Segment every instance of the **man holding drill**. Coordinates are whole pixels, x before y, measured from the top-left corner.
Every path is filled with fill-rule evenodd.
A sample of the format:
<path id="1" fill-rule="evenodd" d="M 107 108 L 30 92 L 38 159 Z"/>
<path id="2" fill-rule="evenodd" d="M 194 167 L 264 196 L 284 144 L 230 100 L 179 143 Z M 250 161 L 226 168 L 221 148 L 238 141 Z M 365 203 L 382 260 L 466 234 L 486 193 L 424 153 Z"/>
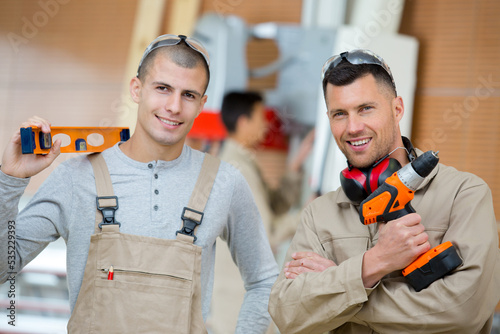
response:
<path id="1" fill-rule="evenodd" d="M 491 193 L 487 185 L 478 177 L 438 164 L 418 187 L 411 202 L 416 212 L 385 222 L 367 225 L 360 223 L 359 205 L 362 200 L 348 183 L 312 202 L 305 210 L 287 255 L 287 262 L 272 290 L 269 306 L 270 315 L 283 333 L 489 333 L 492 323 L 494 308 L 500 297 L 500 253 Z M 397 93 L 390 69 L 380 57 L 367 50 L 356 50 L 331 57 L 323 66 L 323 87 L 332 134 L 348 162 L 347 175 L 356 170 L 366 177 L 366 183 L 372 185 L 379 174 L 381 166 L 405 166 L 424 152 L 412 148 L 410 141 L 401 136 L 399 123 L 404 113 L 404 103 Z M 417 293 L 400 272 L 421 255 L 445 241 L 452 241 L 463 261 L 462 265 Z"/>

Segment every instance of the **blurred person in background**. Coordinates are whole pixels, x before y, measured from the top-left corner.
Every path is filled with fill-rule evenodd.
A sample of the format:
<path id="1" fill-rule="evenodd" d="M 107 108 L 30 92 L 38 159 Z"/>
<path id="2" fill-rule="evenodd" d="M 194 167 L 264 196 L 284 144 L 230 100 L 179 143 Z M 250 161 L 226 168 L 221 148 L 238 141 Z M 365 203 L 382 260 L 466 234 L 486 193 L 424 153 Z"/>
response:
<path id="1" fill-rule="evenodd" d="M 314 136 L 312 131 L 307 135 L 280 181 L 279 185 L 275 188 L 270 187 L 266 181 L 256 159 L 256 151 L 264 139 L 268 129 L 263 98 L 259 93 L 234 91 L 226 94 L 221 107 L 221 117 L 228 133 L 227 139 L 223 142 L 219 157 L 237 167 L 248 182 L 262 219 L 271 246 L 276 256 L 279 251 L 293 235 L 300 215 L 291 213 L 290 209 L 299 202 L 301 195 L 302 175 L 302 166 L 312 147 Z M 214 327 L 214 333 L 219 334 L 233 333 L 239 309 L 245 290 L 242 281 L 225 243 L 217 242 L 216 271 L 214 286 L 214 296 L 212 304 L 211 323 Z M 223 297 L 229 294 L 231 299 Z"/>

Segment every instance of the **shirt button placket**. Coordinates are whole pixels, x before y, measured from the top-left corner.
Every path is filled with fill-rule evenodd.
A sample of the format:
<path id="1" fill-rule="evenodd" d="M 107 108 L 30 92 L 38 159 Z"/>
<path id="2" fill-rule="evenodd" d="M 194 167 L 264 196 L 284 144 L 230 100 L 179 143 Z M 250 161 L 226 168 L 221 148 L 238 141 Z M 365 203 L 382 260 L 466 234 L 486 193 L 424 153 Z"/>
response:
<path id="1" fill-rule="evenodd" d="M 153 206 L 153 214 L 152 212 L 153 221 L 157 221 L 159 218 L 159 208 L 160 210 L 159 203 L 159 197 L 156 195 L 159 195 L 158 184 L 158 177 L 159 179 L 157 172 L 154 170 L 156 169 L 153 163 L 148 163 L 148 168 L 152 170 L 153 174 L 153 178 L 154 178 L 152 183 L 153 195 L 153 202 L 152 200 Z"/>

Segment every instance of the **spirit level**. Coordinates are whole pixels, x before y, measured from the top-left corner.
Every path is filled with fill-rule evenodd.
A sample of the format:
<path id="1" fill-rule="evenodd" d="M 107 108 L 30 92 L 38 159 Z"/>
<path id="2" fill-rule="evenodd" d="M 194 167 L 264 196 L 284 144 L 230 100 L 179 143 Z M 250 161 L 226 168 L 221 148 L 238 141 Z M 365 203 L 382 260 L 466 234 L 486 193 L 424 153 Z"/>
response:
<path id="1" fill-rule="evenodd" d="M 52 146 L 52 137 L 61 134 L 65 135 L 70 138 L 70 143 L 66 144 L 64 140 L 61 146 L 61 153 L 88 152 L 101 152 L 120 141 L 127 141 L 130 137 L 129 128 L 123 127 L 51 127 L 51 133 L 44 133 L 37 127 L 28 127 L 20 129 L 23 154 L 47 154 Z"/>

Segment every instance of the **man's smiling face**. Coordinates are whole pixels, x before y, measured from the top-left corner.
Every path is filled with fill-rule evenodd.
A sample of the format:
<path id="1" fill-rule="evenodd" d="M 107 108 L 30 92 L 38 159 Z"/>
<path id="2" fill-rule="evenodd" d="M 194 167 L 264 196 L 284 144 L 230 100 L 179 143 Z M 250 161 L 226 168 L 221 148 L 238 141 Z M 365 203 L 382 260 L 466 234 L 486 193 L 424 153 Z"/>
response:
<path id="1" fill-rule="evenodd" d="M 373 75 L 368 74 L 348 85 L 342 86 L 327 85 L 326 92 L 327 113 L 332 133 L 340 149 L 352 165 L 359 168 L 368 167 L 397 147 L 400 140 L 399 122 L 403 115 L 404 111 L 402 100 L 400 97 L 393 98 L 390 91 L 383 86 L 377 83 Z"/>
<path id="2" fill-rule="evenodd" d="M 158 54 L 147 74 L 142 81 L 137 78 L 133 78 L 132 89 L 132 96 L 135 102 L 139 104 L 137 125 L 134 135 L 139 135 L 145 143 L 160 150 L 167 148 L 174 155 L 180 155 L 186 136 L 190 130 L 195 119 L 202 110 L 207 98 L 204 93 L 207 78 L 205 70 L 201 64 L 193 68 L 187 68 L 179 66 L 164 55 Z"/>

